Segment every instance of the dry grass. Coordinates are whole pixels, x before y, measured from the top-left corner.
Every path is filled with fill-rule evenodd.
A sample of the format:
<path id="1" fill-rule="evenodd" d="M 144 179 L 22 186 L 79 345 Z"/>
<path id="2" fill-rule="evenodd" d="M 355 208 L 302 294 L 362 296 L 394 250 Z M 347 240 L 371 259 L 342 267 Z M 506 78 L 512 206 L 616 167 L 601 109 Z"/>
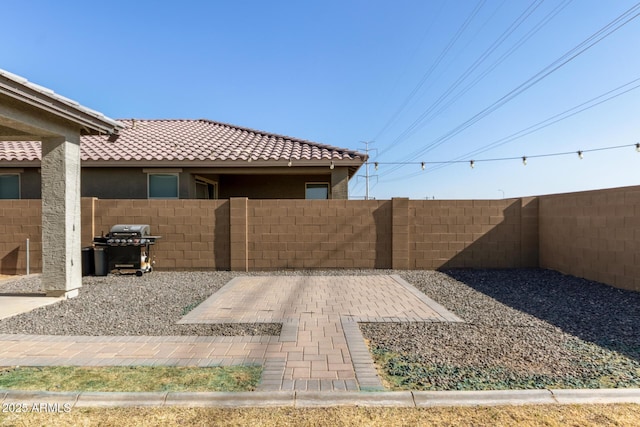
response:
<path id="1" fill-rule="evenodd" d="M 206 408 L 108 408 L 74 409 L 70 413 L 50 414 L 37 413 L 23 414 L 0 414 L 0 425 L 93 426 L 154 426 L 158 425 L 189 426 L 333 426 L 423 426 L 427 425 L 444 426 L 576 426 L 637 426 L 640 419 L 640 405 L 619 404 L 615 405 L 593 405 L 567 406 L 555 405 L 533 406 L 438 408 L 417 409 L 413 408 L 359 408 L 355 407 L 306 409 L 284 408 L 244 408 L 228 409 Z"/>
<path id="2" fill-rule="evenodd" d="M 252 391 L 259 382 L 262 370 L 261 366 L 242 366 L 199 368 L 183 367 L 152 367 L 142 366 L 120 367 L 78 367 L 64 366 L 62 367 L 16 367 L 0 369 L 0 388 L 21 390 L 66 391 L 124 392 L 185 391 L 195 392 L 206 391 Z"/>

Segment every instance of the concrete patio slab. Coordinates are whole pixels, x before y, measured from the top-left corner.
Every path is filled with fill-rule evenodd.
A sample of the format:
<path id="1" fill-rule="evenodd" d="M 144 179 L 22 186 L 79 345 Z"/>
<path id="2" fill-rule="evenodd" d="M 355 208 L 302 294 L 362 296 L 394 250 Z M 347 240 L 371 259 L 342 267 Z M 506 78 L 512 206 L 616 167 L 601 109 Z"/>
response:
<path id="1" fill-rule="evenodd" d="M 57 303 L 65 300 L 65 297 L 47 297 L 43 295 L 4 295 L 0 294 L 0 319 L 8 318 L 20 314 L 31 311 L 38 308 Z"/>

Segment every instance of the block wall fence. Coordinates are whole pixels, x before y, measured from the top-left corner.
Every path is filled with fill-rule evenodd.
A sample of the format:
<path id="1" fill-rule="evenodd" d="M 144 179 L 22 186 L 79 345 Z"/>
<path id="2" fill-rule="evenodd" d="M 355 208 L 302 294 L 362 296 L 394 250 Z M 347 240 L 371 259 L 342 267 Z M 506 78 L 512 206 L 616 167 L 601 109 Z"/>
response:
<path id="1" fill-rule="evenodd" d="M 93 236 L 108 232 L 112 225 L 120 223 L 150 224 L 153 233 L 164 237 L 152 248 L 157 270 L 262 270 L 344 268 L 414 269 L 543 267 L 628 289 L 640 290 L 640 186 L 587 192 L 501 200 L 411 200 L 402 198 L 364 201 L 341 200 L 259 200 L 240 198 L 225 200 L 102 200 L 91 198 L 82 198 L 82 246 L 90 246 Z M 39 200 L 7 200 L 0 203 L 0 274 L 24 274 L 26 267 L 26 238 L 30 239 L 30 272 L 40 272 L 42 267 L 41 228 L 41 205 Z"/>
<path id="2" fill-rule="evenodd" d="M 554 195 L 540 197 L 539 212 L 540 266 L 626 289 L 640 291 L 640 186 L 613 189 Z"/>

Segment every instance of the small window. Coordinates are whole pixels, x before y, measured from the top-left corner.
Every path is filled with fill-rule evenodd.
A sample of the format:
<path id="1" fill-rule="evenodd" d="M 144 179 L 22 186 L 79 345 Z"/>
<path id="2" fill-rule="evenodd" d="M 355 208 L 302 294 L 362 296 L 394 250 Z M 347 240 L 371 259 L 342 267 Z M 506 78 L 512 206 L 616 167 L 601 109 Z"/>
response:
<path id="1" fill-rule="evenodd" d="M 148 174 L 148 197 L 151 198 L 174 199 L 178 199 L 178 194 L 179 182 L 177 174 Z"/>
<path id="2" fill-rule="evenodd" d="M 307 183 L 306 188 L 305 199 L 329 199 L 329 183 Z"/>
<path id="3" fill-rule="evenodd" d="M 3 175 L 0 175 L 0 199 L 20 199 L 20 176 L 17 174 L 7 174 Z"/>

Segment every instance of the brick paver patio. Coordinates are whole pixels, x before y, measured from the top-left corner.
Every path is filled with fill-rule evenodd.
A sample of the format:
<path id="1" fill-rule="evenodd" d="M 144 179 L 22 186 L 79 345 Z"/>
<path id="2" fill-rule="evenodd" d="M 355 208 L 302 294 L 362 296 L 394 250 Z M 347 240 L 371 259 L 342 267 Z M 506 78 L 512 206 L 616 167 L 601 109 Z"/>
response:
<path id="1" fill-rule="evenodd" d="M 111 337 L 0 335 L 0 365 L 46 366 L 61 365 L 90 366 L 139 365 L 218 366 L 242 364 L 263 364 L 264 370 L 259 390 L 379 390 L 383 388 L 356 322 L 436 322 L 461 320 L 396 275 L 369 276 L 280 276 L 237 277 L 181 319 L 178 323 L 282 323 L 281 336 L 227 337 L 193 336 L 147 337 L 143 336 Z"/>

